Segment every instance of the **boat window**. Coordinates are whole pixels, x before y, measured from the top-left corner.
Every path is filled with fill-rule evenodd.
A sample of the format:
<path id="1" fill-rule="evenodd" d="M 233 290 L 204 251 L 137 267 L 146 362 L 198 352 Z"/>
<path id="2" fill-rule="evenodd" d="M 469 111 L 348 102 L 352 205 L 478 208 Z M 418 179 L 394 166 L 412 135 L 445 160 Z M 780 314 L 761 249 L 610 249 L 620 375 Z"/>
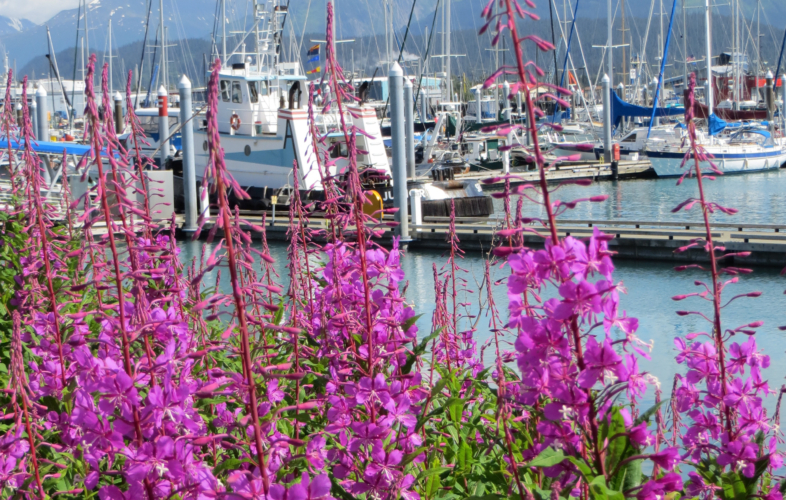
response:
<path id="1" fill-rule="evenodd" d="M 252 103 L 258 103 L 259 99 L 258 98 L 257 86 L 257 82 L 248 82 L 249 89 L 250 101 Z"/>
<path id="2" fill-rule="evenodd" d="M 232 102 L 235 103 L 242 103 L 243 101 L 242 96 L 242 92 L 240 82 L 232 82 Z"/>
<path id="3" fill-rule="evenodd" d="M 229 102 L 230 100 L 230 82 L 226 80 L 221 80 L 220 83 L 220 88 L 223 102 Z"/>
<path id="4" fill-rule="evenodd" d="M 347 146 L 345 142 L 335 143 L 334 144 L 330 154 L 331 158 L 335 159 L 340 157 L 347 158 L 348 154 Z"/>
<path id="5" fill-rule="evenodd" d="M 633 133 L 622 140 L 621 142 L 625 142 L 632 143 L 636 142 L 637 137 L 637 133 Z"/>
<path id="6" fill-rule="evenodd" d="M 265 81 L 261 81 L 259 82 L 258 83 L 258 87 L 259 95 L 263 96 L 267 96 L 269 92 L 269 82 Z"/>

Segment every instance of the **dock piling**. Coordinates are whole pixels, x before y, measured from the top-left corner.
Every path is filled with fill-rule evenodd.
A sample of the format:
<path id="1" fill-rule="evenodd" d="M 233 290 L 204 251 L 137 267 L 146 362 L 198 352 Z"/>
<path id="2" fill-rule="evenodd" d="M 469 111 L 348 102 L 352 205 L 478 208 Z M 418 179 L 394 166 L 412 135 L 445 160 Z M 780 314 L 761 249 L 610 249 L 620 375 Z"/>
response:
<path id="1" fill-rule="evenodd" d="M 413 179 L 416 177 L 415 162 L 414 127 L 414 113 L 413 90 L 413 85 L 409 78 L 405 78 L 404 84 L 403 95 L 405 116 L 406 128 L 406 163 L 407 177 Z"/>
<path id="2" fill-rule="evenodd" d="M 39 85 L 36 91 L 36 120 L 37 130 L 35 130 L 38 141 L 50 141 L 50 136 L 49 120 L 47 102 L 47 93 L 43 85 Z M 51 188 L 52 182 L 54 175 L 47 155 L 43 158 L 45 167 L 44 172 L 44 180 L 47 186 Z"/>
<path id="3" fill-rule="evenodd" d="M 604 75 L 602 79 L 603 114 L 603 127 L 604 133 L 603 137 L 604 151 L 604 163 L 611 163 L 612 159 L 611 142 L 611 96 L 610 79 L 608 75 Z"/>
<path id="4" fill-rule="evenodd" d="M 187 76 L 183 75 L 178 85 L 180 97 L 180 123 L 185 125 L 181 128 L 182 138 L 182 156 L 185 216 L 183 232 L 195 232 L 197 228 L 197 199 L 196 174 L 193 123 L 189 122 L 192 114 L 192 106 L 191 83 Z"/>
<path id="5" fill-rule="evenodd" d="M 770 131 L 774 130 L 774 125 L 773 121 L 774 117 L 774 111 L 776 106 L 775 101 L 775 97 L 773 89 L 774 77 L 771 71 L 768 71 L 765 77 L 766 86 L 765 87 L 765 102 L 767 110 L 767 118 Z"/>
<path id="6" fill-rule="evenodd" d="M 394 206 L 397 210 L 395 216 L 396 221 L 399 225 L 396 229 L 396 234 L 401 237 L 402 241 L 409 240 L 407 192 L 407 178 L 405 126 L 405 110 L 403 76 L 403 70 L 397 62 L 390 66 L 389 75 L 390 114 L 392 146 L 392 163 L 394 190 Z"/>
<path id="7" fill-rule="evenodd" d="M 422 201 L 422 197 L 424 193 L 422 189 L 412 189 L 409 193 L 410 197 L 410 201 L 412 216 L 412 222 L 413 226 L 419 226 L 423 224 Z"/>
<path id="8" fill-rule="evenodd" d="M 116 133 L 119 135 L 123 133 L 125 126 L 123 112 L 123 100 L 122 96 L 119 92 L 115 92 L 114 97 L 114 104 L 115 108 L 114 113 Z"/>
<path id="9" fill-rule="evenodd" d="M 165 87 L 161 85 L 157 93 L 158 99 L 159 125 L 158 123 L 159 141 L 160 167 L 165 169 L 170 147 L 168 138 L 169 134 L 168 98 L 168 93 Z"/>

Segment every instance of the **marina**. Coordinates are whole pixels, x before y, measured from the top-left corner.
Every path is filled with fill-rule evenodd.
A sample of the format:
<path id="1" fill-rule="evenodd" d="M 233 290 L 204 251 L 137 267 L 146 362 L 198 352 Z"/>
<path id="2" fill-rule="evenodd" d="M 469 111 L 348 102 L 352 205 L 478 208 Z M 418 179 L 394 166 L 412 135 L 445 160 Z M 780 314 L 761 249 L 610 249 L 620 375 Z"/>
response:
<path id="1" fill-rule="evenodd" d="M 42 500 L 663 500 L 784 500 L 786 451 L 782 427 L 786 281 L 786 13 L 769 0 L 129 0 L 28 0 L 4 5 L 0 17 L 0 330 L 0 498 Z"/>

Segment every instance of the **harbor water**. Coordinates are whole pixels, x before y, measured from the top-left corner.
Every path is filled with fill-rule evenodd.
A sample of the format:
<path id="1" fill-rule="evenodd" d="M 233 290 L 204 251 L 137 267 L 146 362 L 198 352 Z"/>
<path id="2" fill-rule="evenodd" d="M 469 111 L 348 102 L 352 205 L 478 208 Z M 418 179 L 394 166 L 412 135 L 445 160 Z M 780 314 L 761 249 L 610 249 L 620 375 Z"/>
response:
<path id="1" fill-rule="evenodd" d="M 615 280 L 624 284 L 628 294 L 620 296 L 621 309 L 639 320 L 638 337 L 653 345 L 651 360 L 640 360 L 640 367 L 654 375 L 661 381 L 664 394 L 669 395 L 675 372 L 685 373 L 684 366 L 678 366 L 675 360 L 674 338 L 693 332 L 708 332 L 712 326 L 698 316 L 677 317 L 676 310 L 699 310 L 711 315 L 709 304 L 701 299 L 693 298 L 675 303 L 670 297 L 702 290 L 694 282 L 698 280 L 707 281 L 710 277 L 704 272 L 695 268 L 678 274 L 670 265 L 662 263 L 626 261 L 616 261 Z M 739 283 L 728 286 L 724 296 L 726 301 L 737 294 L 759 291 L 764 295 L 755 299 L 741 299 L 733 302 L 721 312 L 724 328 L 734 328 L 755 321 L 765 322 L 756 337 L 759 347 L 774 358 L 772 364 L 765 372 L 772 388 L 778 389 L 784 381 L 786 366 L 778 361 L 786 349 L 786 332 L 781 332 L 777 326 L 786 325 L 786 278 L 780 276 L 777 268 L 758 268 L 753 274 L 740 276 Z M 435 306 L 434 296 L 433 263 L 441 271 L 448 257 L 440 252 L 419 250 L 405 253 L 400 261 L 408 282 L 406 297 L 421 317 L 418 322 L 420 337 L 431 331 L 432 314 Z M 484 278 L 485 257 L 478 252 L 468 252 L 460 265 L 469 272 L 463 275 L 473 293 L 461 293 L 457 302 L 467 304 L 460 312 L 465 315 L 477 316 L 480 300 L 485 304 L 485 289 L 479 299 L 477 291 Z M 270 245 L 282 286 L 288 283 L 286 245 L 278 243 Z M 181 242 L 181 259 L 187 263 L 204 252 L 211 253 L 214 247 L 201 241 Z M 479 348 L 492 338 L 488 320 L 485 312 L 477 320 L 475 337 Z M 495 301 L 503 319 L 507 318 L 508 301 L 504 281 L 494 288 Z M 492 269 L 492 283 L 509 276 L 509 269 L 497 263 Z M 760 177 L 760 185 L 764 190 L 768 184 L 765 180 L 772 175 L 733 178 L 739 182 L 755 182 L 755 177 Z M 485 353 L 484 362 L 488 365 L 494 363 L 494 350 L 492 345 Z M 774 213 L 775 204 L 758 210 L 762 221 L 765 213 Z M 215 282 L 215 270 L 206 275 L 204 283 L 208 286 Z M 222 291 L 230 292 L 227 273 L 222 276 Z M 614 208 L 595 208 L 606 217 L 615 213 Z M 508 335 L 504 349 L 513 351 L 513 337 Z M 619 183 L 628 198 L 637 188 L 628 190 L 625 183 Z M 655 394 L 649 390 L 644 404 L 651 403 Z M 475 319 L 464 319 L 462 328 L 467 329 Z M 648 212 L 643 208 L 629 208 L 642 216 Z M 659 203 L 665 211 L 671 202 L 663 200 Z M 776 197 L 775 188 L 768 191 L 769 198 Z M 741 334 L 736 342 L 745 342 L 748 338 Z M 610 189 L 612 184 L 608 183 L 600 189 Z M 786 176 L 776 176 L 783 183 Z"/>
<path id="2" fill-rule="evenodd" d="M 695 209 L 689 212 L 671 213 L 672 209 L 687 198 L 699 196 L 695 179 L 686 179 L 680 186 L 676 186 L 678 178 L 663 178 L 596 182 L 588 187 L 569 185 L 560 187 L 554 196 L 558 199 L 565 201 L 599 195 L 609 195 L 606 203 L 581 203 L 575 209 L 566 211 L 561 217 L 566 219 L 593 220 L 616 220 L 675 222 L 701 220 L 701 214 Z M 739 213 L 731 217 L 718 212 L 714 215 L 716 222 L 755 224 L 781 224 L 786 222 L 786 168 L 758 173 L 720 176 L 714 181 L 705 182 L 705 193 L 709 199 L 727 207 L 737 208 Z M 523 217 L 545 217 L 543 208 L 525 201 L 523 212 Z M 495 208 L 498 213 L 503 213 L 503 201 L 495 198 Z M 515 210 L 515 199 L 511 205 Z"/>

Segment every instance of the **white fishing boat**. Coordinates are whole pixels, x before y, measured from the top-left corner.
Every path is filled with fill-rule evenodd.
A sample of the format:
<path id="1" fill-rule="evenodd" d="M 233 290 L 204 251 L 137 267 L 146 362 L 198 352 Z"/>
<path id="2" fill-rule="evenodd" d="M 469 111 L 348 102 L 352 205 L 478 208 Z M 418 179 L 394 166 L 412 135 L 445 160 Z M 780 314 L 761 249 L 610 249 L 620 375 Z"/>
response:
<path id="1" fill-rule="evenodd" d="M 253 198 L 267 200 L 294 185 L 293 175 L 297 175 L 300 188 L 304 191 L 321 191 L 325 171 L 320 172 L 314 150 L 314 142 L 307 114 L 306 76 L 301 74 L 300 63 L 279 61 L 279 45 L 286 8 L 275 1 L 256 5 L 259 26 L 255 57 L 250 56 L 240 63 L 226 64 L 219 72 L 218 126 L 228 171 Z M 360 130 L 355 139 L 361 153 L 357 159 L 360 170 L 371 168 L 381 177 L 390 179 L 391 173 L 376 114 L 372 107 L 351 105 L 346 108 L 345 121 Z M 330 175 L 340 175 L 348 165 L 344 133 L 338 133 L 340 118 L 336 111 L 327 115 L 316 113 L 316 125 L 320 134 L 327 134 L 328 146 L 340 142 L 330 151 L 336 162 L 328 168 Z M 208 158 L 207 133 L 203 124 L 195 133 L 198 163 L 206 165 Z M 390 190 L 380 195 L 390 198 Z"/>
<path id="2" fill-rule="evenodd" d="M 713 140 L 709 143 L 702 145 L 704 149 L 718 169 L 725 174 L 734 174 L 758 172 L 780 168 L 786 161 L 786 151 L 783 146 L 776 144 L 768 131 L 762 130 L 745 131 L 727 140 Z M 664 144 L 648 146 L 646 153 L 654 169 L 659 177 L 682 176 L 687 168 L 683 166 L 683 161 L 689 150 L 689 144 Z"/>

